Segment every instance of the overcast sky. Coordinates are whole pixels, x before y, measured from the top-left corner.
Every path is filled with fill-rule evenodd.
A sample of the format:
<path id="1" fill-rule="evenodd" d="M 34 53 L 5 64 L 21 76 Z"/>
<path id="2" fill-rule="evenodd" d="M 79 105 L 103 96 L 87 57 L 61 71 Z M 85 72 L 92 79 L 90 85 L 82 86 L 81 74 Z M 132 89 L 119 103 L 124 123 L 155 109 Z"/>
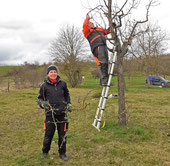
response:
<path id="1" fill-rule="evenodd" d="M 87 0 L 0 0 L 0 65 L 18 65 L 22 64 L 26 61 L 33 64 L 37 60 L 39 63 L 48 62 L 51 60 L 48 52 L 48 48 L 51 40 L 55 38 L 58 31 L 64 24 L 73 24 L 81 28 L 82 28 L 82 24 L 88 11 L 84 6 L 88 6 Z M 160 0 L 160 5 L 155 7 L 150 10 L 150 15 L 153 20 L 158 22 L 162 29 L 170 33 L 170 0 Z M 98 0 L 88 0 L 95 5 L 100 1 Z M 146 1 L 148 0 L 141 0 Z"/>

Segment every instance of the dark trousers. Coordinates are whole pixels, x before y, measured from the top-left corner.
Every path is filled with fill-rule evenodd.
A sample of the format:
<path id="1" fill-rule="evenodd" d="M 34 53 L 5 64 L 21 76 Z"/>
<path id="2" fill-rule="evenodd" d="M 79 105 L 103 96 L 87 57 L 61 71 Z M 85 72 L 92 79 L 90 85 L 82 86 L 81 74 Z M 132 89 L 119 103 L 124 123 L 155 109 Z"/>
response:
<path id="1" fill-rule="evenodd" d="M 108 53 L 107 46 L 103 45 L 99 45 L 101 46 L 96 47 L 94 50 L 93 54 L 96 58 L 97 65 L 99 66 L 100 78 L 100 84 L 106 84 L 108 81 L 109 76 L 108 73 Z"/>
<path id="2" fill-rule="evenodd" d="M 45 133 L 43 143 L 43 147 L 42 149 L 43 153 L 48 153 L 50 149 L 52 140 L 53 137 L 56 129 L 56 125 L 57 126 L 58 136 L 58 150 L 59 154 L 65 154 L 66 152 L 66 131 L 68 128 L 68 123 L 66 119 L 65 120 L 65 116 L 61 115 L 57 115 L 59 116 L 55 116 L 55 124 L 53 119 L 50 115 L 50 117 L 47 116 L 45 122 Z"/>

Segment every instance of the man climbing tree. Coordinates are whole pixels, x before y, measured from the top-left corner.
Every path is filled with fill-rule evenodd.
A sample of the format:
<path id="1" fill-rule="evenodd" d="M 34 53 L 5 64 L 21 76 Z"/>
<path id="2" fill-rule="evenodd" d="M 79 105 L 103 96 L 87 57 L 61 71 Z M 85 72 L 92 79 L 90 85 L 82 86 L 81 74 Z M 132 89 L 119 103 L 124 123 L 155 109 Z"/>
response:
<path id="1" fill-rule="evenodd" d="M 110 28 L 106 29 L 98 28 L 100 27 L 95 27 L 93 23 L 89 21 L 91 19 L 88 13 L 86 16 L 86 18 L 83 24 L 83 33 L 85 37 L 88 41 L 90 45 L 92 53 L 93 53 L 95 59 L 97 64 L 100 68 L 100 85 L 105 86 L 107 85 L 109 76 L 108 73 L 108 53 L 105 36 L 106 35 L 110 33 Z"/>

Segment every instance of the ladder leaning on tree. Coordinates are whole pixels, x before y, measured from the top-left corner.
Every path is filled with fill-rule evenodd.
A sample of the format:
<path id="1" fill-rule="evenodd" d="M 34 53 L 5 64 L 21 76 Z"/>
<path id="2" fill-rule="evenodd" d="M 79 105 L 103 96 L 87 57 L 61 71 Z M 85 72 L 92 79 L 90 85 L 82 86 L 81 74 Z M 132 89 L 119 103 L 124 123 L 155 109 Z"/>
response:
<path id="1" fill-rule="evenodd" d="M 111 65 L 110 65 L 108 73 L 109 73 L 109 77 L 108 81 L 107 86 L 103 86 L 103 87 L 99 101 L 99 102 L 96 113 L 93 124 L 92 125 L 99 131 L 100 131 L 100 127 L 104 114 L 103 114 L 105 109 L 106 101 L 108 97 L 109 88 L 110 88 L 111 81 L 113 74 L 113 72 L 114 68 L 117 55 L 117 52 L 116 51 L 112 54 L 111 59 Z"/>

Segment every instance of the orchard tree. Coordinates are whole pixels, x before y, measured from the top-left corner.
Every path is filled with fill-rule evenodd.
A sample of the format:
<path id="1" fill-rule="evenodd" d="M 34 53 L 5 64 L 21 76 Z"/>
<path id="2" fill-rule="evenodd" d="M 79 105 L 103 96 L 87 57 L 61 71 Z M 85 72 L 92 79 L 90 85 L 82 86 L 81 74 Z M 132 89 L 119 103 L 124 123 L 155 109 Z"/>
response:
<path id="1" fill-rule="evenodd" d="M 104 27 L 105 29 L 108 24 L 111 29 L 111 34 L 108 38 L 109 44 L 107 45 L 112 47 L 107 49 L 112 52 L 116 51 L 117 53 L 117 59 L 118 81 L 118 102 L 119 108 L 118 112 L 119 116 L 119 124 L 122 125 L 126 125 L 127 121 L 126 115 L 125 100 L 125 84 L 123 71 L 123 64 L 124 58 L 128 51 L 129 46 L 130 47 L 135 36 L 139 35 L 142 32 L 138 29 L 138 25 L 146 23 L 148 21 L 149 11 L 151 6 L 156 5 L 157 0 L 148 0 L 146 5 L 144 4 L 140 5 L 141 0 L 122 0 L 118 2 L 119 1 L 108 0 L 104 0 L 96 7 L 91 9 L 91 12 L 96 14 L 91 15 L 96 23 L 97 22 L 100 26 L 106 26 Z M 139 11 L 141 5 L 146 7 L 142 9 L 141 8 L 140 15 L 137 14 L 140 13 L 136 10 L 138 9 Z M 103 20 L 99 22 L 98 21 L 98 16 L 100 16 L 100 20 Z"/>
<path id="2" fill-rule="evenodd" d="M 147 25 L 143 25 L 138 27 L 141 32 L 140 35 L 136 36 L 133 42 L 132 46 L 130 50 L 130 53 L 134 56 L 140 59 L 140 63 L 142 64 L 142 69 L 147 77 L 148 83 L 149 83 L 148 86 L 150 86 L 149 75 L 153 74 L 160 75 L 162 72 L 163 74 L 163 69 L 164 67 L 162 62 L 161 64 L 161 55 L 163 55 L 167 45 L 166 42 L 166 33 L 163 31 L 161 29 L 157 24 L 153 24 L 149 23 Z"/>
<path id="3" fill-rule="evenodd" d="M 76 87 L 80 82 L 81 84 L 81 76 L 80 59 L 83 59 L 87 54 L 87 49 L 86 42 L 82 34 L 81 30 L 73 25 L 65 25 L 67 26 L 61 28 L 58 33 L 56 39 L 54 39 L 51 43 L 49 50 L 50 54 L 55 62 L 58 63 L 62 64 L 62 68 L 63 67 L 61 72 L 66 75 L 68 80 L 72 87 Z"/>

